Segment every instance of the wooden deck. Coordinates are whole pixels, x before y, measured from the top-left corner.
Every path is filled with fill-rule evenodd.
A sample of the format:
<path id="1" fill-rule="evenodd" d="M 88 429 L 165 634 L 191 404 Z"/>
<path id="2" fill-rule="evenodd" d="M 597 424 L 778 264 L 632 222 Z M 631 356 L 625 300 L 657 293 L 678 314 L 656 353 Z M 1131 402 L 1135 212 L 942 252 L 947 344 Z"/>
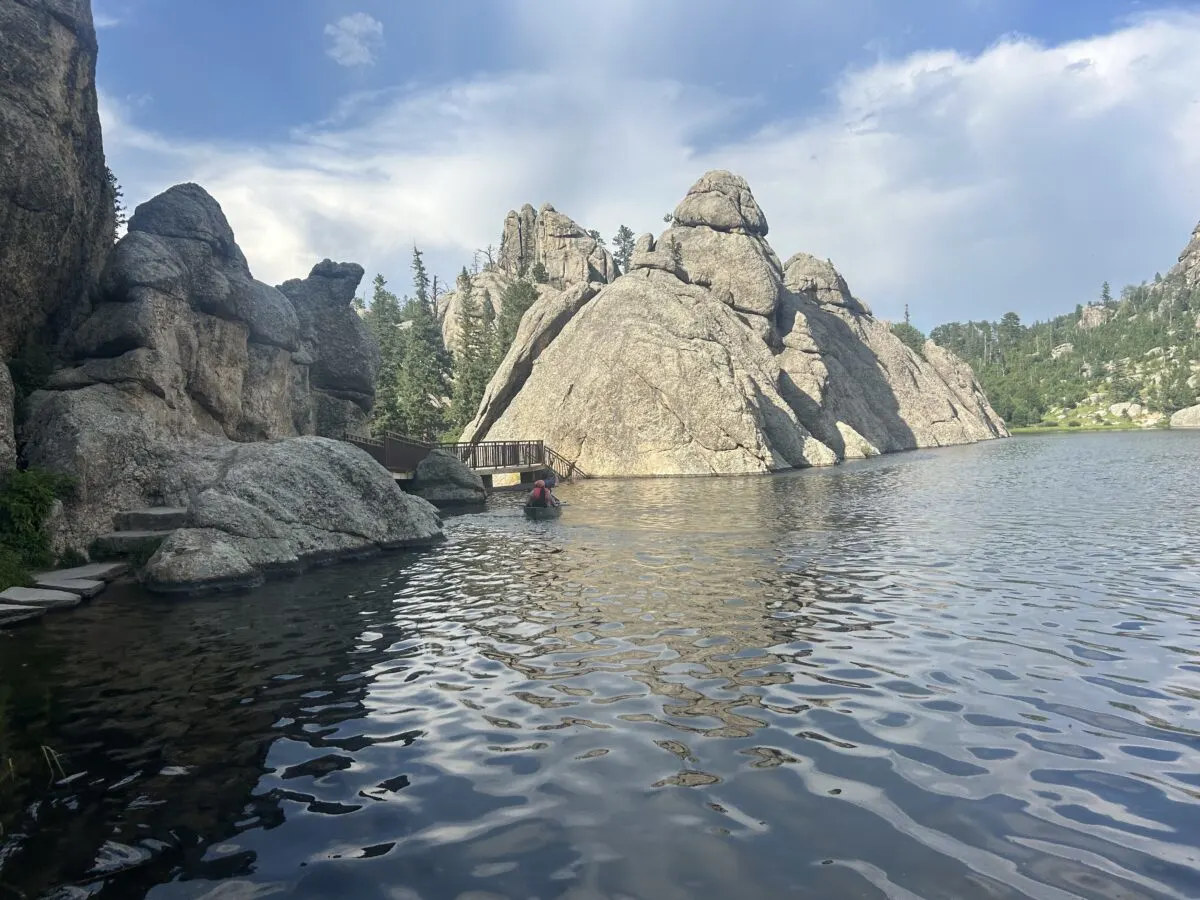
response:
<path id="1" fill-rule="evenodd" d="M 405 481 L 413 478 L 418 465 L 434 449 L 444 450 L 456 456 L 470 468 L 490 483 L 491 475 L 506 474 L 531 475 L 536 472 L 551 471 L 562 481 L 588 476 L 572 462 L 545 445 L 543 441 L 484 441 L 473 443 L 428 443 L 389 432 L 380 437 L 361 435 L 348 436 L 344 439 L 368 453 L 392 473 L 397 480 Z"/>

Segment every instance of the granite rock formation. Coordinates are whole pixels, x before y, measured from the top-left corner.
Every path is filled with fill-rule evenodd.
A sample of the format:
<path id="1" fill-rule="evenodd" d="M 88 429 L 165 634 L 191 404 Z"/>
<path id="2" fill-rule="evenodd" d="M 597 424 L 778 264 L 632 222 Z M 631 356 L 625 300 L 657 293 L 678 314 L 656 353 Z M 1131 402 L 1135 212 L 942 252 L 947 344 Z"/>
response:
<path id="1" fill-rule="evenodd" d="M 229 481 L 235 469 L 253 459 L 262 477 L 273 462 L 282 494 L 262 509 L 282 523 L 303 523 L 332 535 L 348 532 L 385 543 L 423 539 L 422 502 L 398 491 L 387 494 L 386 505 L 414 523 L 409 539 L 392 530 L 386 540 L 346 519 L 353 512 L 345 499 L 328 498 L 318 510 L 311 495 L 288 489 L 289 469 L 303 463 L 312 482 L 340 492 L 357 492 L 364 483 L 356 465 L 391 480 L 365 453 L 347 445 L 337 453 L 316 453 L 312 444 L 281 439 L 313 434 L 337 438 L 364 422 L 372 404 L 380 351 L 350 304 L 364 271 L 358 265 L 319 262 L 307 279 L 291 281 L 277 289 L 254 279 L 219 204 L 200 187 L 185 183 L 137 207 L 126 236 L 114 248 L 100 278 L 97 303 L 62 343 L 72 363 L 54 373 L 45 388 L 31 396 L 23 450 L 30 463 L 77 476 L 78 494 L 56 525 L 58 548 L 85 549 L 92 538 L 110 528 L 115 513 L 147 506 L 182 506 L 194 510 L 199 498 Z M 290 543 L 299 558 L 344 550 L 341 539 L 330 537 L 324 550 L 306 538 Z M 305 505 L 289 509 L 288 496 Z M 272 449 L 248 450 L 257 441 Z M 381 522 L 393 513 L 378 509 Z M 321 526 L 313 515 L 329 515 Z M 265 539 L 263 532 L 242 537 Z"/>
<path id="2" fill-rule="evenodd" d="M 593 283 L 607 284 L 616 279 L 619 272 L 612 255 L 572 219 L 546 204 L 536 211 L 527 204 L 519 210 L 510 211 L 506 217 L 499 251 L 493 264 L 472 277 L 472 290 L 477 303 L 490 305 L 495 315 L 499 316 L 506 291 L 518 277 L 529 276 L 536 264 L 541 263 L 546 269 L 548 282 L 536 285 L 540 298 L 552 297 L 558 292 Z M 458 318 L 461 305 L 460 291 L 453 291 L 439 297 L 438 310 L 445 345 L 451 349 L 457 349 L 460 332 Z"/>
<path id="3" fill-rule="evenodd" d="M 857 299 L 832 264 L 798 253 L 783 266 L 766 241 L 767 221 L 744 180 L 727 172 L 710 172 L 698 181 L 676 209 L 671 226 L 657 239 L 647 234 L 638 239 L 629 274 L 571 298 L 541 298 L 523 318 L 517 340 L 491 382 L 475 421 L 464 431 L 463 440 L 542 439 L 591 475 L 750 473 L 812 465 L 906 449 L 964 443 L 1007 434 L 967 365 L 931 342 L 919 356 L 907 347 Z"/>
<path id="4" fill-rule="evenodd" d="M 1170 417 L 1169 425 L 1173 428 L 1200 428 L 1200 405 L 1196 405 L 1179 410 Z"/>
<path id="5" fill-rule="evenodd" d="M 102 145 L 95 84 L 97 46 L 89 0 L 0 0 L 0 236 L 0 367 L 29 340 L 49 344 L 53 326 L 69 321 L 73 312 L 85 303 L 114 238 L 114 210 Z M 14 463 L 12 398 L 7 371 L 0 378 L 0 472 Z"/>
<path id="6" fill-rule="evenodd" d="M 1192 234 L 1190 242 L 1180 255 L 1178 262 L 1170 271 L 1168 277 L 1173 276 L 1182 279 L 1183 284 L 1190 288 L 1200 287 L 1200 224 L 1198 224 Z"/>

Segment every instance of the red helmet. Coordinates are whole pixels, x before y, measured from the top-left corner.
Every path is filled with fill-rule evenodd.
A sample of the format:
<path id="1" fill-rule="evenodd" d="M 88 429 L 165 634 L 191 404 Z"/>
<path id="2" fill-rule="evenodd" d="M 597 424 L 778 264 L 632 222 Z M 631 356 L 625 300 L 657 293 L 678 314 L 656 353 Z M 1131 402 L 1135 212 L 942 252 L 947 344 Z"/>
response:
<path id="1" fill-rule="evenodd" d="M 535 482 L 535 487 L 545 487 L 545 481 L 540 479 Z"/>

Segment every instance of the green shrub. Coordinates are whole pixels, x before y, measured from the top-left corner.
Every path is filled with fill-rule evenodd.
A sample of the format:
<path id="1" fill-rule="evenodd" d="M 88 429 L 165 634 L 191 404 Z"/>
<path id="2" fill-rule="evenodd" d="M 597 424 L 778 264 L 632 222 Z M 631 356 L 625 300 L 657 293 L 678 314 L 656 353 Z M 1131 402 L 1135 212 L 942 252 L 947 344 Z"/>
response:
<path id="1" fill-rule="evenodd" d="M 41 470 L 32 469 L 24 471 L 14 469 L 0 478 L 0 550 L 5 553 L 0 565 L 0 582 L 4 588 L 28 582 L 28 570 L 47 567 L 55 563 L 46 523 L 56 500 L 68 498 L 74 488 L 74 480 L 67 476 Z"/>
<path id="2" fill-rule="evenodd" d="M 1066 423 L 1068 427 L 1081 427 L 1081 423 L 1077 420 L 1070 420 Z"/>

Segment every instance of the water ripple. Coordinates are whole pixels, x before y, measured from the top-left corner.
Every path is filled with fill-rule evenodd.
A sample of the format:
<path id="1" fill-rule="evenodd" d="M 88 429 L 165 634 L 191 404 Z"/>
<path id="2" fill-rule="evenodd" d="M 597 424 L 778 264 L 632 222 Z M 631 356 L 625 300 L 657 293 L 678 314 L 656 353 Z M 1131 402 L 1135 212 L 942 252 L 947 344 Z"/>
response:
<path id="1" fill-rule="evenodd" d="M 4 741 L 28 769 L 8 782 L 0 883 L 33 896 L 129 897 L 650 898 L 813 896 L 879 898 L 1186 898 L 1200 895 L 1200 583 L 1191 536 L 1200 533 L 1200 435 L 1151 433 L 1020 440 L 902 456 L 773 478 L 591 482 L 562 489 L 570 505 L 557 523 L 525 522 L 511 498 L 449 522 L 449 543 L 429 552 L 322 571 L 245 596 L 163 604 L 130 592 L 3 637 Z M 34 751 L 44 743 L 59 751 L 71 776 L 47 785 Z"/>

